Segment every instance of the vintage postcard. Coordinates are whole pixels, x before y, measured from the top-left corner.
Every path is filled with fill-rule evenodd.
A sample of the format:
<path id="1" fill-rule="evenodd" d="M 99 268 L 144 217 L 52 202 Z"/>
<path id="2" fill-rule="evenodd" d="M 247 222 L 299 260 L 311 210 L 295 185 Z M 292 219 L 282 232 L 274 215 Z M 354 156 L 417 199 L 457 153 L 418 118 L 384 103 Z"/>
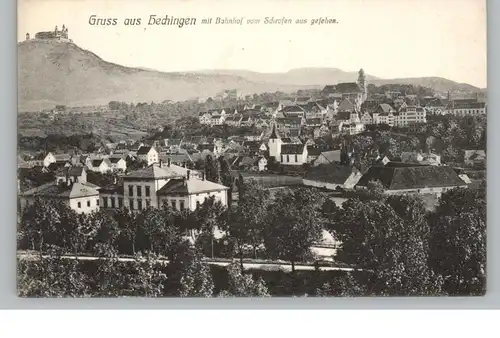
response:
<path id="1" fill-rule="evenodd" d="M 487 84 L 486 3 L 481 0 L 338 0 L 334 1 L 124 0 L 18 0 L 18 168 L 17 281 L 19 297 L 251 297 L 480 296 L 486 293 L 486 158 Z"/>

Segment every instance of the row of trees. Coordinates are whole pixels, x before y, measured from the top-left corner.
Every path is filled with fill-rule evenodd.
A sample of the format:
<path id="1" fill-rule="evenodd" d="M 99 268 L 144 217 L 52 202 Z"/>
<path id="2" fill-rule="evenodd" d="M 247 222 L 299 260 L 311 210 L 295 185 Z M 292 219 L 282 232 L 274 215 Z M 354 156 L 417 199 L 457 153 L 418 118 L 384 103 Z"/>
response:
<path id="1" fill-rule="evenodd" d="M 324 228 L 341 242 L 335 260 L 369 273 L 369 277 L 362 280 L 348 279 L 342 281 L 363 295 L 477 295 L 485 292 L 486 232 L 486 203 L 484 186 L 479 189 L 454 189 L 443 194 L 435 211 L 428 213 L 420 196 L 384 196 L 376 184 L 361 197 L 348 199 L 340 208 L 324 194 L 313 189 L 303 188 L 280 191 L 273 196 L 266 190 L 251 182 L 242 185 L 238 205 L 227 210 L 211 198 L 195 211 L 176 212 L 169 209 L 149 209 L 134 214 L 124 209 L 111 216 L 104 212 L 87 215 L 77 215 L 69 209 L 38 202 L 33 205 L 22 215 L 19 234 L 21 247 L 29 246 L 39 251 L 42 259 L 48 245 L 59 247 L 77 257 L 85 251 L 100 256 L 103 245 L 117 254 L 147 252 L 170 258 L 179 251 L 178 244 L 187 238 L 196 250 L 205 256 L 238 258 L 241 271 L 245 257 L 257 257 L 290 262 L 294 276 L 296 263 L 313 260 L 310 247 L 321 240 Z M 319 287 L 321 294 L 339 295 L 338 285 L 325 284 Z M 223 237 L 215 236 L 218 231 L 223 231 Z"/>

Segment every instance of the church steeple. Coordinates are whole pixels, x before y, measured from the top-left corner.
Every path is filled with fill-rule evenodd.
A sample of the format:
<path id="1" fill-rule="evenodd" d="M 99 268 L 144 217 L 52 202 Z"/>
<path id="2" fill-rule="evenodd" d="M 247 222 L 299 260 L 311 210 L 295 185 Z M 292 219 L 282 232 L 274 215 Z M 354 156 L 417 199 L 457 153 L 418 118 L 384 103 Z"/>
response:
<path id="1" fill-rule="evenodd" d="M 279 139 L 279 136 L 276 131 L 276 124 L 273 124 L 273 127 L 272 132 L 270 136 L 270 139 Z"/>

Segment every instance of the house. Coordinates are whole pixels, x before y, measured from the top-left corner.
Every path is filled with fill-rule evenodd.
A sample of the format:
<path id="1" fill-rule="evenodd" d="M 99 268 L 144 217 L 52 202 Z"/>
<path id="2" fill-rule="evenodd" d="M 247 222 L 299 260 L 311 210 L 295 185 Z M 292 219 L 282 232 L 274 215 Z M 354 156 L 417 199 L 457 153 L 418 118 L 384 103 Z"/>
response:
<path id="1" fill-rule="evenodd" d="M 121 156 L 111 156 L 108 158 L 111 165 L 112 172 L 113 171 L 118 171 L 125 172 L 127 168 L 127 163 L 125 159 Z"/>
<path id="2" fill-rule="evenodd" d="M 320 127 L 322 125 L 322 121 L 321 118 L 307 118 L 306 121 L 306 125 L 309 127 Z"/>
<path id="3" fill-rule="evenodd" d="M 259 172 L 260 171 L 266 171 L 267 169 L 268 160 L 263 156 L 261 156 L 257 159 L 256 164 Z"/>
<path id="4" fill-rule="evenodd" d="M 464 164 L 470 166 L 484 166 L 486 163 L 486 152 L 483 150 L 465 150 L 463 151 L 464 159 Z"/>
<path id="5" fill-rule="evenodd" d="M 237 127 L 241 125 L 241 120 L 242 122 L 243 116 L 240 114 L 236 114 L 234 115 L 229 117 L 225 119 L 225 124 L 229 125 L 230 126 Z"/>
<path id="6" fill-rule="evenodd" d="M 405 107 L 407 108 L 400 109 L 399 113 L 395 115 L 394 125 L 398 127 L 405 127 L 413 125 L 422 123 L 426 123 L 426 112 L 424 108 L 420 107 L 412 106 Z"/>
<path id="7" fill-rule="evenodd" d="M 465 183 L 452 168 L 448 166 L 412 165 L 389 162 L 386 166 L 371 166 L 368 170 L 361 178 L 355 187 L 363 189 L 368 186 L 369 182 L 376 181 L 380 181 L 384 188 L 386 194 L 402 194 L 406 193 L 435 194 L 439 196 L 443 192 L 458 187 L 466 187 Z"/>
<path id="8" fill-rule="evenodd" d="M 373 119 L 371 114 L 367 111 L 366 111 L 361 115 L 360 122 L 366 125 L 369 124 L 373 124 Z"/>
<path id="9" fill-rule="evenodd" d="M 188 164 L 193 162 L 192 158 L 191 157 L 188 153 L 167 153 L 169 154 L 160 155 L 158 160 L 162 163 L 168 163 L 170 160 L 170 163 L 180 166 L 184 166 Z"/>
<path id="10" fill-rule="evenodd" d="M 303 108 L 298 105 L 291 105 L 293 106 L 288 106 L 283 108 L 281 111 L 285 117 L 295 118 L 299 117 L 301 118 L 305 116 L 305 112 Z"/>
<path id="11" fill-rule="evenodd" d="M 341 94 L 342 99 L 348 99 L 356 105 L 357 109 L 359 109 L 361 105 L 365 98 L 365 94 L 363 90 L 358 83 L 354 82 L 348 82 L 346 83 L 340 83 L 335 85 L 335 89 L 336 93 Z"/>
<path id="12" fill-rule="evenodd" d="M 185 209 L 191 210 L 195 210 L 209 198 L 213 197 L 225 207 L 228 205 L 228 192 L 229 188 L 220 184 L 214 183 L 204 179 L 198 179 L 190 177 L 190 171 L 188 170 L 185 177 L 171 179 L 157 191 L 158 201 L 159 205 L 172 207 L 172 209 L 181 211 Z"/>
<path id="13" fill-rule="evenodd" d="M 153 164 L 158 162 L 158 157 L 159 155 L 157 151 L 154 147 L 147 146 L 143 146 L 138 149 L 137 153 L 137 157 L 138 161 L 146 163 L 149 166 Z"/>
<path id="14" fill-rule="evenodd" d="M 307 154 L 307 163 L 311 163 L 317 159 L 320 156 L 321 152 L 322 152 L 320 147 L 313 145 L 307 145 L 307 142 L 306 144 L 308 156 Z"/>
<path id="15" fill-rule="evenodd" d="M 243 147 L 245 147 L 250 155 L 254 155 L 267 151 L 267 146 L 261 141 L 246 141 L 243 143 Z"/>
<path id="16" fill-rule="evenodd" d="M 363 175 L 354 167 L 333 163 L 329 164 L 321 164 L 309 170 L 305 177 L 303 179 L 303 185 L 331 190 L 335 190 L 339 187 L 343 189 L 353 189 Z"/>
<path id="17" fill-rule="evenodd" d="M 441 156 L 434 154 L 430 153 L 410 152 L 403 152 L 400 157 L 401 157 L 401 162 L 406 163 L 410 163 L 430 165 L 440 165 L 441 163 Z"/>
<path id="18" fill-rule="evenodd" d="M 161 206 L 157 192 L 168 182 L 172 179 L 181 179 L 192 173 L 200 176 L 197 172 L 172 164 L 165 165 L 159 163 L 155 163 L 147 167 L 131 172 L 123 176 L 123 205 L 131 210 L 141 210 L 149 207 L 153 207 L 157 208 Z"/>
<path id="19" fill-rule="evenodd" d="M 51 200 L 61 201 L 78 213 L 91 213 L 99 210 L 99 187 L 88 182 L 81 182 L 73 181 L 70 175 L 69 179 L 51 182 L 37 187 L 20 194 L 20 208 L 23 210 L 34 202 L 36 198 Z"/>
<path id="20" fill-rule="evenodd" d="M 48 168 L 51 163 L 66 163 L 71 161 L 71 155 L 69 154 L 54 154 L 50 152 L 44 157 L 43 161 L 43 165 Z"/>
<path id="21" fill-rule="evenodd" d="M 199 144 L 196 149 L 200 152 L 208 151 L 209 152 L 217 156 L 218 155 L 220 154 L 222 150 L 220 145 L 214 143 L 212 144 Z"/>
<path id="22" fill-rule="evenodd" d="M 343 133 L 350 135 L 355 135 L 360 133 L 364 131 L 366 129 L 365 128 L 364 124 L 360 123 L 343 123 L 341 127 L 341 128 L 340 132 Z"/>
<path id="23" fill-rule="evenodd" d="M 317 159 L 315 160 L 313 164 L 314 166 L 318 166 L 322 164 L 326 164 L 339 163 L 341 162 L 341 150 L 330 150 L 332 151 L 327 151 L 321 152 Z"/>
<path id="24" fill-rule="evenodd" d="M 210 113 L 205 111 L 206 112 L 200 112 L 198 117 L 199 119 L 200 124 L 205 125 L 210 125 L 211 121 L 211 115 Z"/>
<path id="25" fill-rule="evenodd" d="M 219 126 L 223 125 L 225 120 L 225 116 L 223 115 L 215 115 L 215 114 L 211 116 L 210 121 L 210 125 L 213 126 Z"/>
<path id="26" fill-rule="evenodd" d="M 344 98 L 340 103 L 337 108 L 337 112 L 351 112 L 356 111 L 356 107 L 354 103 L 348 98 Z"/>
<path id="27" fill-rule="evenodd" d="M 330 134 L 330 130 L 328 126 L 326 125 L 322 125 L 319 127 L 314 129 L 313 133 L 313 137 L 315 138 L 319 138 L 327 135 Z"/>
<path id="28" fill-rule="evenodd" d="M 279 162 L 286 165 L 302 165 L 307 163 L 308 154 L 308 150 L 306 146 L 302 144 L 283 144 L 281 147 L 280 161 Z"/>
<path id="29" fill-rule="evenodd" d="M 476 100 L 470 99 L 472 100 L 454 100 L 450 102 L 448 109 L 448 113 L 453 115 L 460 116 L 472 116 L 485 115 L 487 108 L 485 102 L 478 102 L 476 98 Z"/>
<path id="30" fill-rule="evenodd" d="M 240 121 L 239 123 L 241 127 L 242 126 L 251 127 L 253 124 L 253 120 L 252 116 L 243 116 Z"/>
<path id="31" fill-rule="evenodd" d="M 106 173 L 111 171 L 113 170 L 112 165 L 109 159 L 107 158 L 99 158 L 101 159 L 96 159 L 90 160 L 89 164 L 88 165 L 88 169 L 94 172 Z"/>
<path id="32" fill-rule="evenodd" d="M 81 166 L 74 166 L 70 167 L 63 168 L 57 171 L 55 175 L 56 177 L 56 183 L 62 183 L 66 182 L 75 183 L 87 183 L 87 173 L 85 167 Z"/>
<path id="33" fill-rule="evenodd" d="M 285 117 L 283 118 L 277 118 L 275 123 L 278 130 L 289 129 L 294 129 L 299 128 L 302 126 L 303 122 L 303 118 L 299 117 Z"/>
<path id="34" fill-rule="evenodd" d="M 164 142 L 164 146 L 166 151 L 173 152 L 177 152 L 181 150 L 182 140 L 181 138 L 175 138 L 171 139 L 165 139 Z"/>

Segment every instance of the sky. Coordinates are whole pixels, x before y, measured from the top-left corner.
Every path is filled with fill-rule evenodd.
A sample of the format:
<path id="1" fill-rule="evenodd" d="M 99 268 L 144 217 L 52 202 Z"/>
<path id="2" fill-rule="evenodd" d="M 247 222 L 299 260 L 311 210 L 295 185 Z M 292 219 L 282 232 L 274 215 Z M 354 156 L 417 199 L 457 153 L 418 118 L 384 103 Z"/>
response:
<path id="1" fill-rule="evenodd" d="M 291 69 L 306 67 L 331 67 L 354 72 L 362 68 L 369 74 L 382 78 L 437 76 L 482 87 L 487 86 L 486 0 L 230 0 L 18 0 L 18 41 L 23 41 L 27 32 L 33 37 L 36 32 L 53 30 L 56 24 L 60 29 L 64 23 L 69 29 L 70 38 L 79 46 L 93 52 L 105 60 L 126 66 L 150 68 L 162 71 L 188 71 L 206 69 L 243 69 L 261 72 L 285 72 Z M 182 27 L 148 25 L 149 15 L 197 18 L 196 25 Z M 262 19 L 266 18 L 308 19 L 308 23 L 287 25 L 246 24 L 246 19 Z M 243 17 L 244 25 L 202 25 L 201 20 L 211 17 L 214 23 L 216 17 Z M 101 18 L 117 18 L 117 26 L 98 26 L 89 24 L 91 14 Z M 337 24 L 310 25 L 311 20 L 324 17 L 338 20 Z M 138 26 L 124 26 L 124 19 L 141 18 L 142 24 Z"/>

